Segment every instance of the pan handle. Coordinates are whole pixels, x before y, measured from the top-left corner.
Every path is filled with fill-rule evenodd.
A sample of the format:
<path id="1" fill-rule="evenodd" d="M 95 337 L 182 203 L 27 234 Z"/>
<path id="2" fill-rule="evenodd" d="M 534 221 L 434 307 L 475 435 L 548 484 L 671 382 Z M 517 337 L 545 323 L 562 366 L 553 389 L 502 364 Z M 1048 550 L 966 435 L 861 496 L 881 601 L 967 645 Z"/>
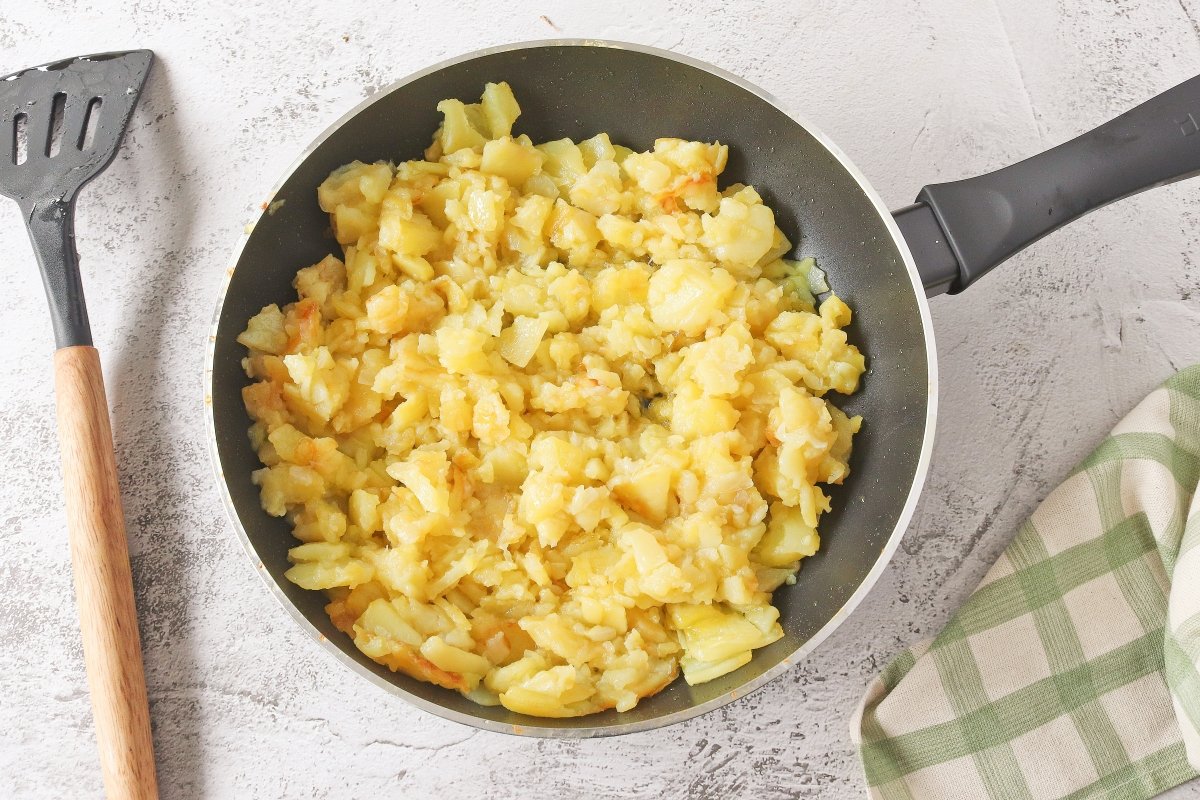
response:
<path id="1" fill-rule="evenodd" d="M 1010 166 L 973 178 L 923 187 L 915 203 L 893 214 L 911 250 L 928 295 L 959 292 L 1003 261 L 1053 231 L 1092 210 L 1144 190 L 1200 174 L 1200 78 L 1194 77 L 1091 131 L 1054 148 Z"/>

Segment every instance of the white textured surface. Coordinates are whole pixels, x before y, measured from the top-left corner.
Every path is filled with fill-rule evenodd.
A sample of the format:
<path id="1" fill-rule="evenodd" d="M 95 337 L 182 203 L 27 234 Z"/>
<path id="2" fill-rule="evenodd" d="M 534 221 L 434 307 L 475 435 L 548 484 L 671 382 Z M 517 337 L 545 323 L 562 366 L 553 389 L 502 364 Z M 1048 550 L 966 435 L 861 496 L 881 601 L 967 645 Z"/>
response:
<path id="1" fill-rule="evenodd" d="M 220 0 L 198 4 L 143 0 L 32 0 L 0 6 L 0 73 L 79 52 L 150 46 L 160 58 L 120 158 L 82 197 L 78 232 L 93 325 L 106 364 L 134 561 L 161 780 L 165 797 L 714 798 L 858 797 L 862 793 L 846 721 L 866 681 L 901 647 L 936 631 L 1003 547 L 1014 526 L 1131 405 L 1176 367 L 1200 358 L 1200 183 L 1192 181 L 1118 203 L 1042 242 L 963 295 L 933 302 L 943 379 L 938 444 L 926 496 L 893 564 L 863 606 L 812 658 L 756 694 L 706 717 L 654 733 L 590 742 L 535 741 L 475 732 L 422 714 L 346 673 L 296 629 L 261 584 L 223 516 L 205 454 L 200 381 L 203 342 L 228 253 L 251 209 L 309 139 L 373 89 L 431 62 L 486 45 L 553 36 L 605 37 L 648 43 L 705 59 L 763 86 L 803 112 L 837 141 L 894 207 L 908 202 L 922 184 L 989 170 L 1067 138 L 1200 71 L 1200 0 L 975 0 L 688 2 L 525 3 L 321 3 L 314 0 Z M 0 503 L 0 797 L 96 797 L 100 784 L 72 598 L 52 420 L 51 339 L 42 292 L 15 207 L 0 204 L 0 251 L 8 255 L 0 312 L 0 459 L 8 468 Z M 1186 786 L 1169 796 L 1200 797 L 1200 787 Z"/>

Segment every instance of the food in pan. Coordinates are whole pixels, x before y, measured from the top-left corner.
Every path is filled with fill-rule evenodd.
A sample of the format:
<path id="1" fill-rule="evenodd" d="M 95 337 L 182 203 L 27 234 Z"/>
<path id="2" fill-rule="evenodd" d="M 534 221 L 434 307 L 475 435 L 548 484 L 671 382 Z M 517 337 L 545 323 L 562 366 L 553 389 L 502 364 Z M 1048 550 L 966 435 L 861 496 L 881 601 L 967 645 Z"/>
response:
<path id="1" fill-rule="evenodd" d="M 728 146 L 665 138 L 638 154 L 600 134 L 578 143 L 565 139 L 538 144 L 511 132 L 520 109 L 507 84 L 488 84 L 477 105 L 448 99 L 437 105 L 444 119 L 422 161 L 345 165 L 317 189 L 343 253 L 298 271 L 296 302 L 262 309 L 238 340 L 247 347 L 245 405 L 254 422 L 249 432 L 264 466 L 254 474 L 266 512 L 288 518 L 301 544 L 290 550 L 289 579 L 303 588 L 326 591 L 331 619 L 368 656 L 390 668 L 517 712 L 554 718 L 631 707 L 678 676 L 696 685 L 735 670 L 782 634 L 771 596 L 819 546 L 818 521 L 830 504 L 820 485 L 842 482 L 859 420 L 840 411 L 825 396 L 855 392 L 865 361 L 844 333 L 852 311 L 832 293 L 817 306 L 808 283 L 811 264 L 782 258 L 791 248 L 759 194 L 747 185 L 718 186 Z"/>

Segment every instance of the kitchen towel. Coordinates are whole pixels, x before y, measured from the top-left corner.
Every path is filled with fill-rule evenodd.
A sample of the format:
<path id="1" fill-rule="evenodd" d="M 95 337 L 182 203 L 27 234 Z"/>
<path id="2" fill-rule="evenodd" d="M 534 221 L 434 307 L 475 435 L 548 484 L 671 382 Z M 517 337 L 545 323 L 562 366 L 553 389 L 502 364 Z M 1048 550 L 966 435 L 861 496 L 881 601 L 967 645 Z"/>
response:
<path id="1" fill-rule="evenodd" d="M 1200 763 L 1200 456 L 1200 364 L 1180 372 L 1141 402 L 1037 509 L 961 609 L 937 637 L 902 654 L 872 683 L 852 724 L 872 798 L 935 800 L 1078 798 L 1148 798 L 1196 776 Z"/>

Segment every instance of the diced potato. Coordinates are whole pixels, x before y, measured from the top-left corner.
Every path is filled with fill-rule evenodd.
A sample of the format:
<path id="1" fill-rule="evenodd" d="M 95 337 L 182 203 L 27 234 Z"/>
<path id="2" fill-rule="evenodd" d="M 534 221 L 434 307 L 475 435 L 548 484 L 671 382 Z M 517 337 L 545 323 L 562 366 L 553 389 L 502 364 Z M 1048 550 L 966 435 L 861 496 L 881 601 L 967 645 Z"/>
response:
<path id="1" fill-rule="evenodd" d="M 480 170 L 486 173 L 500 176 L 514 186 L 519 186 L 540 170 L 543 158 L 542 154 L 534 148 L 524 146 L 516 142 L 509 137 L 488 141 L 484 146 Z"/>
<path id="2" fill-rule="evenodd" d="M 572 709 L 564 705 L 558 696 L 537 692 L 521 687 L 514 688 L 498 696 L 502 705 L 514 712 L 550 718 L 577 716 L 584 712 Z"/>
<path id="3" fill-rule="evenodd" d="M 570 661 L 578 659 L 588 645 L 587 641 L 571 627 L 567 619 L 558 614 L 549 614 L 543 618 L 522 620 L 518 623 L 522 629 L 528 632 L 536 644 L 557 658 Z M 547 674 L 543 672 L 529 680 L 534 680 Z"/>
<path id="4" fill-rule="evenodd" d="M 639 573 L 649 574 L 655 571 L 658 567 L 668 563 L 667 553 L 658 542 L 649 528 L 635 523 L 625 527 L 620 533 L 622 547 L 627 548 L 634 558 Z"/>
<path id="5" fill-rule="evenodd" d="M 702 220 L 704 232 L 700 242 L 708 248 L 724 266 L 739 273 L 747 271 L 767 255 L 775 239 L 774 215 L 770 208 L 760 204 L 749 205 L 734 197 L 721 199 L 719 211 L 715 216 L 705 215 Z"/>
<path id="6" fill-rule="evenodd" d="M 333 296 L 344 288 L 346 283 L 346 269 L 344 263 L 330 254 L 316 264 L 299 270 L 293 283 L 301 299 L 312 299 L 321 309 L 323 314 L 332 312 L 331 300 Z"/>
<path id="7" fill-rule="evenodd" d="M 568 194 L 571 203 L 597 217 L 617 212 L 621 206 L 621 179 L 619 167 L 611 160 L 598 162 L 574 182 Z"/>
<path id="8" fill-rule="evenodd" d="M 437 109 L 444 117 L 439 140 L 442 152 L 450 154 L 466 149 L 482 148 L 486 140 L 485 136 L 470 123 L 466 106 L 461 101 L 449 99 L 438 102 Z"/>
<path id="9" fill-rule="evenodd" d="M 560 185 L 568 186 L 587 171 L 583 156 L 578 146 L 568 139 L 563 139 L 544 143 L 536 147 L 544 156 L 543 171 Z"/>
<path id="10" fill-rule="evenodd" d="M 503 399 L 498 392 L 490 388 L 481 388 L 478 393 L 472 412 L 471 433 L 481 443 L 490 445 L 499 443 L 509 436 L 511 414 Z"/>
<path id="11" fill-rule="evenodd" d="M 487 119 L 491 138 L 496 139 L 510 135 L 513 124 L 522 112 L 507 81 L 499 83 L 487 83 L 482 94 L 481 103 L 484 115 Z"/>
<path id="12" fill-rule="evenodd" d="M 688 627 L 684 632 L 687 640 L 685 646 L 686 652 L 698 660 L 710 662 L 719 662 L 767 643 L 764 634 L 755 626 L 740 615 L 732 614 L 722 614 L 718 617 L 701 620 Z"/>
<path id="13" fill-rule="evenodd" d="M 772 503 L 767 532 L 753 554 L 762 564 L 773 567 L 783 567 L 794 563 L 800 559 L 813 555 L 817 552 L 820 542 L 816 529 L 805 522 L 799 509 L 786 507 L 781 502 Z"/>
<path id="14" fill-rule="evenodd" d="M 548 433 L 537 436 L 530 449 L 529 465 L 531 469 L 553 473 L 557 476 L 567 477 L 578 474 L 582 471 L 587 460 L 587 452 L 564 436 Z"/>
<path id="15" fill-rule="evenodd" d="M 246 330 L 238 336 L 237 341 L 249 349 L 278 355 L 284 352 L 289 338 L 284 328 L 284 316 L 276 304 L 272 304 L 263 308 L 261 312 L 250 319 Z"/>
<path id="16" fill-rule="evenodd" d="M 364 533 L 369 534 L 381 529 L 381 517 L 378 509 L 380 501 L 378 495 L 362 489 L 357 489 L 352 492 L 349 499 L 350 521 L 361 529 Z"/>
<path id="17" fill-rule="evenodd" d="M 722 335 L 688 346 L 681 351 L 684 355 L 679 369 L 672 378 L 672 382 L 681 379 L 691 380 L 698 390 L 708 397 L 731 397 L 740 393 L 744 372 L 754 361 L 749 330 L 735 322 Z"/>
<path id="18" fill-rule="evenodd" d="M 344 543 L 310 543 L 291 548 L 288 553 L 290 561 L 297 562 L 343 561 L 349 558 L 351 553 L 351 547 Z"/>
<path id="19" fill-rule="evenodd" d="M 714 268 L 708 263 L 696 260 L 676 259 L 667 262 L 650 277 L 648 300 L 653 321 L 664 329 L 680 332 L 688 336 L 697 336 L 714 322 L 737 283 L 731 274 L 720 268 Z"/>
<path id="20" fill-rule="evenodd" d="M 310 467 L 281 464 L 254 472 L 252 478 L 260 488 L 263 508 L 270 514 L 281 517 L 286 513 L 287 507 L 315 501 L 323 496 L 326 488 L 326 483 L 320 474 Z"/>
<path id="21" fill-rule="evenodd" d="M 548 327 L 548 323 L 545 319 L 522 316 L 516 316 L 509 327 L 501 333 L 497 346 L 498 351 L 505 360 L 519 368 L 524 368 L 530 361 L 540 345 Z"/>
<path id="22" fill-rule="evenodd" d="M 451 213 L 452 219 L 463 230 L 480 232 L 490 234 L 489 239 L 496 238 L 504 223 L 505 213 L 505 195 L 500 192 L 471 186 L 464 194 L 462 202 L 462 210 L 466 213 Z"/>
<path id="23" fill-rule="evenodd" d="M 367 322 L 371 330 L 387 335 L 391 335 L 403 331 L 408 307 L 408 295 L 402 292 L 398 285 L 393 284 L 385 287 L 380 291 L 368 298 L 366 304 L 366 314 Z"/>
<path id="24" fill-rule="evenodd" d="M 439 597 L 455 586 L 458 582 L 473 572 L 481 562 L 488 549 L 488 542 L 485 540 L 476 542 L 451 561 L 448 567 L 429 585 L 428 594 L 433 597 Z"/>
<path id="25" fill-rule="evenodd" d="M 485 682 L 488 688 L 501 694 L 526 681 L 546 669 L 548 664 L 544 656 L 535 650 L 531 650 L 525 653 L 523 657 L 507 665 L 491 670 L 488 674 Z"/>
<path id="26" fill-rule="evenodd" d="M 322 499 L 310 502 L 302 513 L 296 515 L 293 527 L 293 533 L 296 538 L 305 542 L 335 542 L 341 539 L 347 528 L 347 516 L 334 504 Z"/>
<path id="27" fill-rule="evenodd" d="M 580 142 L 578 146 L 583 157 L 585 166 L 590 169 L 599 162 L 606 161 L 615 161 L 617 153 L 607 133 L 601 133 Z"/>
<path id="28" fill-rule="evenodd" d="M 626 507 L 653 522 L 660 522 L 665 519 L 670 501 L 670 491 L 674 470 L 668 465 L 660 463 L 647 463 L 627 478 L 613 483 L 612 492 Z"/>
<path id="29" fill-rule="evenodd" d="M 576 208 L 560 200 L 555 205 L 550 221 L 550 241 L 555 247 L 569 251 L 570 263 L 585 263 L 595 250 L 601 239 L 595 216 L 580 208 Z"/>
<path id="30" fill-rule="evenodd" d="M 642 191 L 651 195 L 656 195 L 667 190 L 673 176 L 671 167 L 658 159 L 651 153 L 635 153 L 627 156 L 621 163 L 622 170 L 631 177 Z"/>
<path id="31" fill-rule="evenodd" d="M 448 371 L 464 375 L 487 370 L 488 366 L 485 350 L 492 338 L 482 331 L 466 329 L 439 328 L 436 335 L 439 361 Z"/>
<path id="32" fill-rule="evenodd" d="M 394 604 L 384 599 L 376 599 L 368 605 L 355 624 L 370 633 L 397 641 L 412 647 L 421 647 L 423 638 L 402 616 Z"/>
<path id="33" fill-rule="evenodd" d="M 551 200 L 557 199 L 561 194 L 555 181 L 551 176 L 543 172 L 532 176 L 525 182 L 521 188 L 527 197 L 541 196 Z"/>
<path id="34" fill-rule="evenodd" d="M 418 206 L 439 229 L 444 229 L 449 225 L 450 221 L 446 211 L 447 203 L 461 200 L 465 186 L 460 182 L 447 180 L 440 183 L 424 192 L 417 202 Z"/>
<path id="35" fill-rule="evenodd" d="M 505 707 L 517 712 L 551 717 L 562 717 L 575 716 L 587 711 L 576 706 L 596 692 L 590 681 L 580 681 L 576 672 L 572 667 L 563 665 L 544 669 L 526 680 L 520 685 L 514 686 L 501 694 L 499 698 Z"/>
<path id="36" fill-rule="evenodd" d="M 491 668 L 491 664 L 483 657 L 448 644 L 439 636 L 433 636 L 420 645 L 420 653 L 441 669 L 451 672 L 464 673 L 472 673 L 481 677 Z"/>
<path id="37" fill-rule="evenodd" d="M 538 195 L 529 195 L 520 200 L 510 220 L 510 225 L 529 237 L 536 239 L 543 243 L 545 231 L 552 211 L 554 207 L 554 202 L 551 198 Z"/>
<path id="38" fill-rule="evenodd" d="M 328 420 L 339 410 L 349 395 L 352 366 L 337 361 L 326 347 L 319 347 L 307 354 L 291 354 L 284 356 L 283 361 L 296 389 L 296 398 L 304 403 L 304 408 L 322 420 Z"/>
<path id="39" fill-rule="evenodd" d="M 492 482 L 511 486 L 520 484 L 528 474 L 527 461 L 524 455 L 517 448 L 500 446 L 489 451 L 484 459 L 484 464 L 488 466 L 492 475 Z"/>
<path id="40" fill-rule="evenodd" d="M 394 408 L 388 420 L 388 427 L 397 430 L 412 426 L 418 423 L 428 411 L 428 401 L 425 394 L 418 392 L 409 397 Z"/>
<path id="41" fill-rule="evenodd" d="M 379 245 L 397 256 L 405 256 L 414 257 L 423 256 L 438 246 L 441 241 L 442 234 L 425 215 L 418 211 L 411 212 L 410 218 L 404 219 L 399 208 L 389 207 L 389 203 L 385 200 L 379 220 Z"/>
<path id="42" fill-rule="evenodd" d="M 410 489 L 427 512 L 444 516 L 450 514 L 449 493 L 446 474 L 449 466 L 443 453 L 426 451 L 420 451 L 412 453 L 406 461 L 394 463 L 387 468 L 387 473 Z"/>
<path id="43" fill-rule="evenodd" d="M 285 578 L 303 588 L 313 590 L 340 587 L 353 587 L 371 580 L 373 572 L 368 564 L 355 558 L 340 562 L 301 562 L 288 569 L 284 574 Z"/>
<path id="44" fill-rule="evenodd" d="M 356 161 L 335 170 L 318 188 L 318 199 L 321 209 L 328 213 L 333 213 L 338 206 L 362 207 L 378 206 L 392 181 L 393 171 L 391 166 L 382 162 L 367 164 Z"/>
<path id="45" fill-rule="evenodd" d="M 682 657 L 680 662 L 685 680 L 690 685 L 697 685 L 708 682 L 735 670 L 748 663 L 752 657 L 751 650 L 744 650 L 720 661 L 712 662 L 702 661 L 689 654 Z"/>
<path id="46" fill-rule="evenodd" d="M 680 389 L 671 404 L 671 431 L 690 438 L 706 436 L 732 430 L 736 427 L 739 417 L 739 413 L 730 401 L 724 398 L 702 395 L 697 388 L 690 391 Z"/>
<path id="47" fill-rule="evenodd" d="M 603 239 L 613 247 L 622 250 L 635 251 L 644 246 L 644 234 L 637 222 L 629 218 L 609 213 L 605 213 L 597 219 L 597 227 Z"/>

